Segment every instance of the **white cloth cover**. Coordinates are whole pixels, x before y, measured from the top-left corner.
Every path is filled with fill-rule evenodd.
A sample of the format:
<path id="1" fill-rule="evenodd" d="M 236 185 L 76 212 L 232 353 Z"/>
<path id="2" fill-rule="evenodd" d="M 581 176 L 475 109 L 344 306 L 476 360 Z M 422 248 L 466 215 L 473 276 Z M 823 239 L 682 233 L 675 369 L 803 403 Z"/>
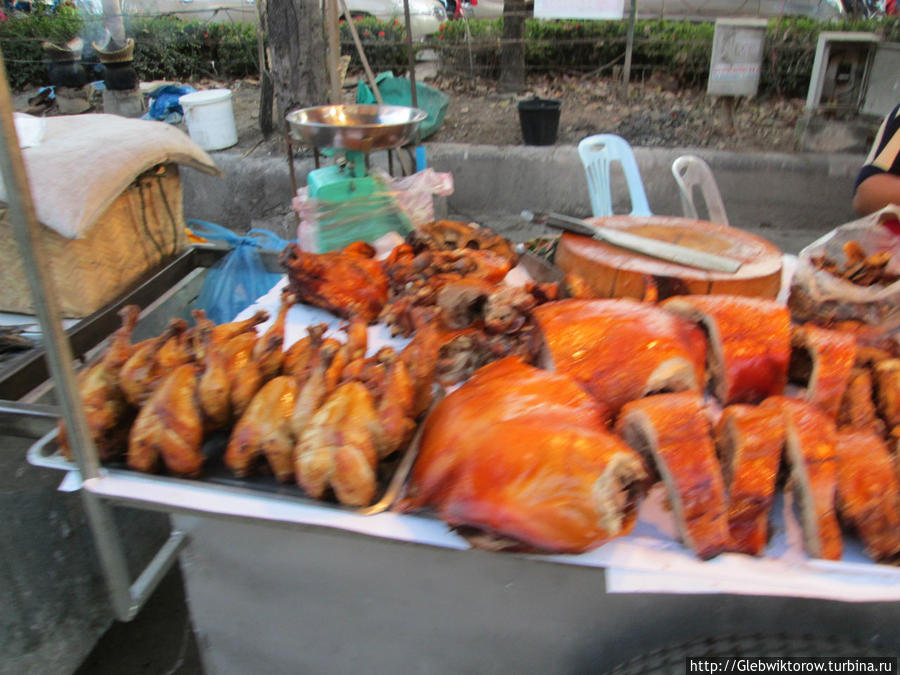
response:
<path id="1" fill-rule="evenodd" d="M 215 175 L 222 175 L 209 155 L 181 130 L 163 122 L 125 118 L 113 114 L 88 114 L 42 118 L 44 124 L 27 124 L 26 115 L 16 114 L 16 129 L 44 127 L 40 138 L 19 138 L 38 221 L 70 239 L 81 238 L 134 179 L 143 172 L 160 163 L 176 163 Z M 0 184 L 0 200 L 6 201 L 6 183 L 4 179 Z"/>

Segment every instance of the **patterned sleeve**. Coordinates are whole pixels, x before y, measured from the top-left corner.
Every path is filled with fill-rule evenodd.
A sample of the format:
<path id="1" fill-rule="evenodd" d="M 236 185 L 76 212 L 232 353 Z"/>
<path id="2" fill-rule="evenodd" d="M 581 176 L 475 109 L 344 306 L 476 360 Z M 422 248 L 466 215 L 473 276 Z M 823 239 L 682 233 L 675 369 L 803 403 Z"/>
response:
<path id="1" fill-rule="evenodd" d="M 900 176 L 900 105 L 897 105 L 885 119 L 880 128 L 867 158 L 856 179 L 855 190 L 866 179 L 873 175 L 884 173 L 890 173 Z"/>

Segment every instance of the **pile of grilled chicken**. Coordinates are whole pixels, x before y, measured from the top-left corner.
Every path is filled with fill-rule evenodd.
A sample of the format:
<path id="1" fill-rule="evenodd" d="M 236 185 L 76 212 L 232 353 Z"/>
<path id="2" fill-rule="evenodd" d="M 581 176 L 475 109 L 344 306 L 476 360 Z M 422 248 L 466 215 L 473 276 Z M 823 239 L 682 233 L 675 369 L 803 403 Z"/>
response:
<path id="1" fill-rule="evenodd" d="M 196 475 L 203 471 L 202 442 L 211 429 L 231 428 L 225 462 L 238 475 L 247 475 L 264 462 L 280 480 L 295 481 L 311 496 L 335 495 L 341 503 L 363 505 L 375 496 L 378 460 L 405 444 L 430 400 L 432 382 L 463 383 L 435 406 L 425 421 L 420 451 L 401 507 L 406 510 L 430 509 L 481 547 L 582 553 L 632 529 L 641 500 L 653 483 L 663 483 L 684 543 L 704 560 L 726 551 L 762 556 L 771 535 L 770 517 L 776 491 L 784 486 L 798 510 L 809 556 L 839 560 L 844 529 L 855 531 L 874 560 L 892 562 L 900 558 L 900 457 L 900 352 L 869 340 L 864 326 L 793 325 L 787 308 L 773 301 L 735 296 L 676 296 L 660 302 L 585 298 L 581 282 L 513 287 L 500 283 L 517 260 L 508 244 L 486 231 L 451 223 L 438 223 L 417 233 L 380 262 L 366 243 L 327 254 L 311 254 L 289 245 L 282 258 L 289 280 L 278 321 L 258 338 L 254 326 L 260 319 L 214 327 L 201 316 L 192 329 L 176 322 L 158 339 L 131 346 L 128 335 L 135 318 L 129 311 L 105 356 L 82 374 L 82 390 L 92 432 L 104 458 L 127 440 L 127 462 L 146 471 L 163 463 L 173 474 Z M 323 339 L 320 325 L 286 351 L 282 347 L 285 313 L 294 300 L 325 308 L 349 321 L 345 342 Z M 387 349 L 366 358 L 365 327 L 378 321 L 413 339 L 400 354 Z"/>
<path id="2" fill-rule="evenodd" d="M 163 467 L 172 474 L 190 477 L 201 476 L 206 460 L 203 443 L 214 433 L 224 430 L 230 434 L 223 461 L 235 475 L 244 477 L 262 469 L 284 482 L 297 482 L 312 498 L 333 494 L 341 503 L 357 506 L 369 504 L 376 495 L 378 462 L 403 446 L 412 434 L 417 416 L 430 404 L 432 373 L 428 361 L 417 356 L 418 345 L 399 353 L 386 347 L 367 357 L 367 324 L 361 320 L 348 323 L 344 342 L 324 337 L 325 324 L 309 326 L 308 335 L 284 350 L 284 322 L 295 297 L 285 292 L 276 321 L 260 336 L 254 328 L 269 317 L 263 311 L 246 320 L 216 326 L 198 311 L 191 329 L 183 320 L 174 320 L 162 335 L 133 345 L 129 339 L 139 311 L 132 305 L 123 310 L 123 324 L 100 359 L 80 372 L 79 384 L 89 429 L 103 462 L 124 458 L 130 468 L 151 473 Z M 64 426 L 60 423 L 60 444 L 65 454 L 71 454 Z"/>

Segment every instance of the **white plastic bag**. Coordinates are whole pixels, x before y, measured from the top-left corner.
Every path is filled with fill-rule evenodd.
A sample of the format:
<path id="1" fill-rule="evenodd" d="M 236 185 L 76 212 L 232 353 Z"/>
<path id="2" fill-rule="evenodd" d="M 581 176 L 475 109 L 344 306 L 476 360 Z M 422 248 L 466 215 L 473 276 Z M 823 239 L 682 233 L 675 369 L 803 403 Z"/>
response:
<path id="1" fill-rule="evenodd" d="M 874 327 L 887 334 L 900 332 L 900 281 L 887 285 L 861 286 L 833 275 L 819 268 L 813 260 L 823 255 L 840 264 L 845 260 L 843 245 L 850 241 L 857 241 L 867 256 L 886 250 L 892 252 L 887 268 L 889 272 L 900 273 L 900 234 L 893 226 L 884 224 L 900 220 L 900 207 L 892 205 L 861 219 L 841 225 L 801 250 L 792 281 L 788 303 L 793 319 L 798 322 L 811 322 L 827 326 L 840 321 L 858 321 Z"/>

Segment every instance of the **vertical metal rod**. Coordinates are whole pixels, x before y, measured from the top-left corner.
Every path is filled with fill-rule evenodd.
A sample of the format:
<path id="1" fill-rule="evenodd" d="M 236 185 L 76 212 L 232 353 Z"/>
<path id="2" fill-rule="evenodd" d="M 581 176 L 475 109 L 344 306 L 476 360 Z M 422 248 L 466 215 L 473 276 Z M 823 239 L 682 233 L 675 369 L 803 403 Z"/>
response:
<path id="1" fill-rule="evenodd" d="M 630 78 L 636 17 L 636 0 L 631 0 L 630 9 L 630 16 L 628 26 L 626 46 L 625 61 L 623 71 L 622 95 L 627 101 Z"/>
<path id="2" fill-rule="evenodd" d="M 338 105 L 342 103 L 342 96 L 339 72 L 340 49 L 339 26 L 339 16 L 337 0 L 326 0 L 328 40 L 329 45 L 328 54 L 328 68 L 331 86 L 331 104 Z"/>
<path id="3" fill-rule="evenodd" d="M 67 428 L 67 434 L 83 479 L 96 478 L 99 473 L 99 460 L 85 417 L 77 384 L 71 348 L 62 327 L 61 314 L 40 240 L 41 226 L 37 219 L 29 183 L 14 123 L 14 109 L 8 83 L 4 57 L 0 59 L 0 119 L 3 141 L 0 145 L 0 167 L 5 185 L 10 217 L 41 328 L 48 361 Z M 101 503 L 97 497 L 82 489 L 82 498 L 106 579 L 113 606 L 117 614 L 128 609 L 131 603 L 127 566 L 120 543 L 115 537 L 114 523 L 106 505 Z"/>
<path id="4" fill-rule="evenodd" d="M 409 4 L 409 0 L 403 0 L 404 8 L 404 14 L 406 29 L 406 37 L 410 77 L 411 97 L 412 107 L 418 107 L 416 82 L 415 71 L 415 53 L 412 45 L 411 26 L 411 20 Z"/>

